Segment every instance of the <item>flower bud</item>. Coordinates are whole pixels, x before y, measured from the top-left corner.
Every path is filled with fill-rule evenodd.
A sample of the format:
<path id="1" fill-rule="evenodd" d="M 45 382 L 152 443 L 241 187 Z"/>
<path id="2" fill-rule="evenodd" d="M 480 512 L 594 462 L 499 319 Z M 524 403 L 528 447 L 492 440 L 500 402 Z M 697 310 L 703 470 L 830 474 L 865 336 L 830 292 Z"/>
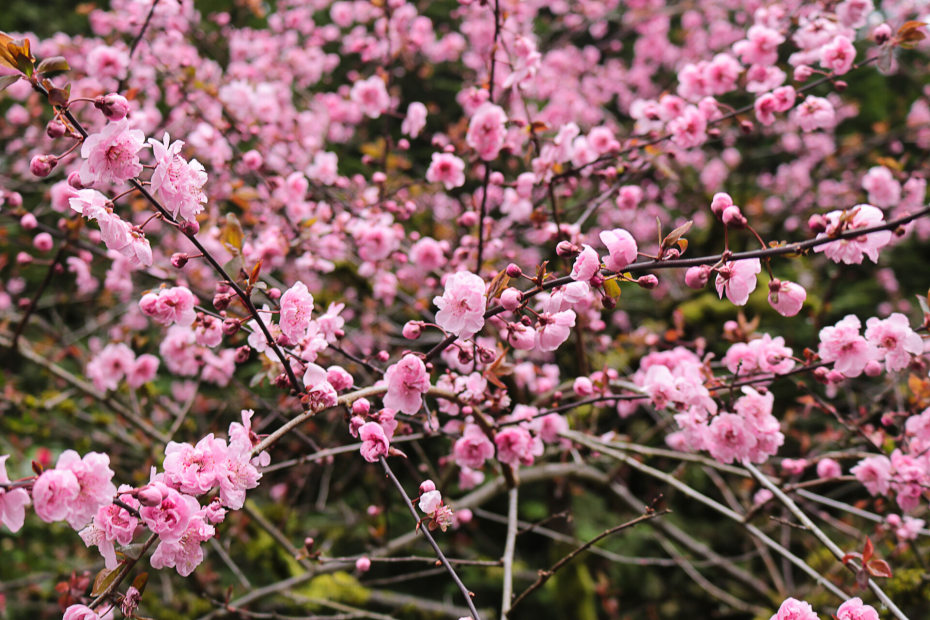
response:
<path id="1" fill-rule="evenodd" d="M 213 303 L 214 307 L 219 311 L 225 310 L 229 305 L 233 296 L 232 294 L 226 293 L 218 293 L 214 296 Z"/>
<path id="2" fill-rule="evenodd" d="M 715 216 L 719 218 L 722 217 L 723 210 L 734 204 L 731 197 L 728 193 L 721 192 L 714 194 L 711 204 L 711 209 Z"/>
<path id="3" fill-rule="evenodd" d="M 137 491 L 136 496 L 142 506 L 152 507 L 160 505 L 163 499 L 161 491 L 153 485 L 146 485 Z"/>
<path id="4" fill-rule="evenodd" d="M 277 388 L 281 389 L 288 389 L 291 387 L 289 379 L 286 373 L 282 373 L 275 377 L 274 383 Z"/>
<path id="5" fill-rule="evenodd" d="M 47 125 L 46 129 L 46 133 L 48 137 L 54 139 L 62 137 L 67 132 L 67 128 L 64 124 L 57 120 L 51 120 Z"/>
<path id="6" fill-rule="evenodd" d="M 184 220 L 179 223 L 179 228 L 182 233 L 188 236 L 196 235 L 199 231 L 200 227 L 198 222 L 195 220 Z"/>
<path id="7" fill-rule="evenodd" d="M 427 492 L 435 491 L 436 487 L 432 480 L 426 480 L 420 484 L 419 490 L 420 494 L 429 493 Z"/>
<path id="8" fill-rule="evenodd" d="M 68 185 L 75 189 L 84 189 L 84 185 L 80 182 L 80 175 L 78 171 L 74 171 L 68 174 L 67 181 Z"/>
<path id="9" fill-rule="evenodd" d="M 231 336 L 235 334 L 239 331 L 241 326 L 241 322 L 239 320 L 231 318 L 226 318 L 223 322 L 222 330 L 225 336 Z"/>
<path id="10" fill-rule="evenodd" d="M 810 216 L 808 220 L 808 228 L 814 233 L 820 233 L 825 231 L 828 223 L 824 216 L 820 214 L 815 214 Z"/>
<path id="11" fill-rule="evenodd" d="M 422 322 L 418 321 L 408 321 L 404 326 L 402 332 L 403 337 L 410 340 L 414 340 L 420 337 L 422 330 Z"/>
<path id="12" fill-rule="evenodd" d="M 805 65 L 800 65 L 795 68 L 794 73 L 794 79 L 799 82 L 803 82 L 810 78 L 813 73 L 813 69 L 809 66 Z"/>
<path id="13" fill-rule="evenodd" d="M 361 557 L 356 560 L 355 566 L 357 571 L 361 573 L 364 573 L 370 570 L 371 566 L 371 560 L 367 557 Z"/>
<path id="14" fill-rule="evenodd" d="M 252 149 L 243 154 L 242 160 L 247 169 L 254 171 L 257 170 L 263 165 L 263 159 L 261 154 L 257 150 Z"/>
<path id="15" fill-rule="evenodd" d="M 236 348 L 235 359 L 235 363 L 240 364 L 245 363 L 249 359 L 251 350 L 248 345 L 244 345 Z"/>
<path id="16" fill-rule="evenodd" d="M 747 219 L 743 216 L 739 207 L 735 205 L 731 205 L 723 210 L 721 219 L 725 226 L 737 229 L 743 229 L 747 224 Z"/>
<path id="17" fill-rule="evenodd" d="M 21 217 L 20 222 L 21 227 L 26 230 L 31 230 L 37 227 L 38 222 L 35 216 L 31 213 L 27 213 Z"/>
<path id="18" fill-rule="evenodd" d="M 33 240 L 33 246 L 41 252 L 45 252 L 49 251 L 53 248 L 54 244 L 52 236 L 46 232 L 38 233 Z"/>
<path id="19" fill-rule="evenodd" d="M 509 311 L 514 311 L 519 308 L 523 298 L 522 292 L 515 288 L 511 287 L 506 289 L 501 293 L 500 300 L 502 306 Z"/>
<path id="20" fill-rule="evenodd" d="M 99 110 L 111 121 L 119 121 L 126 117 L 129 112 L 130 108 L 128 100 L 124 97 L 114 92 L 109 94 L 100 96 L 95 99 L 94 106 Z"/>
<path id="21" fill-rule="evenodd" d="M 659 283 L 658 279 L 655 275 L 651 274 L 647 274 L 638 278 L 636 281 L 639 286 L 645 289 L 653 289 L 657 287 Z"/>
<path id="22" fill-rule="evenodd" d="M 565 258 L 573 257 L 581 252 L 580 248 L 568 241 L 560 241 L 556 247 L 556 252 L 558 256 Z"/>
<path id="23" fill-rule="evenodd" d="M 352 411 L 353 415 L 364 416 L 368 414 L 371 406 L 369 401 L 364 398 L 359 398 L 352 403 Z"/>
<path id="24" fill-rule="evenodd" d="M 878 26 L 873 30 L 872 37 L 876 44 L 882 45 L 891 40 L 893 32 L 891 28 L 886 22 Z"/>
<path id="25" fill-rule="evenodd" d="M 183 253 L 174 253 L 171 257 L 171 263 L 174 267 L 178 269 L 183 268 L 187 264 L 188 260 L 188 256 Z"/>
<path id="26" fill-rule="evenodd" d="M 517 265 L 511 262 L 506 269 L 506 273 L 509 277 L 513 278 L 517 278 L 522 276 L 522 269 Z"/>
<path id="27" fill-rule="evenodd" d="M 35 155 L 30 162 L 30 170 L 33 175 L 41 178 L 49 175 L 57 164 L 58 158 L 53 155 Z"/>
<path id="28" fill-rule="evenodd" d="M 467 227 L 472 227 L 477 223 L 478 219 L 478 214 L 474 211 L 466 211 L 459 217 L 458 222 L 460 226 Z"/>
<path id="29" fill-rule="evenodd" d="M 867 376 L 872 377 L 876 377 L 882 374 L 882 367 L 881 363 L 876 360 L 869 360 L 864 367 L 864 372 Z"/>

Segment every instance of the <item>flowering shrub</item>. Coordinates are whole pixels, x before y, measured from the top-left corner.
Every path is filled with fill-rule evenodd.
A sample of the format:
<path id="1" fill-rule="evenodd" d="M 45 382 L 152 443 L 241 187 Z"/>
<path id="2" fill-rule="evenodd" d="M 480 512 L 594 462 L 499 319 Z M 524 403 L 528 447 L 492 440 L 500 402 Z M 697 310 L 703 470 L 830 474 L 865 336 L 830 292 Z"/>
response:
<path id="1" fill-rule="evenodd" d="M 86 33 L 0 33 L 0 171 L 0 345 L 3 351 L 0 451 L 0 608 L 16 618 L 36 608 L 42 617 L 427 617 L 739 617 L 781 620 L 909 618 L 925 613 L 928 584 L 923 567 L 930 481 L 930 295 L 925 266 L 930 223 L 924 162 L 930 143 L 929 51 L 922 4 L 911 0 L 772 3 L 464 0 L 453 2 L 278 0 L 210 12 L 190 1 L 113 0 L 109 9 L 86 5 Z"/>

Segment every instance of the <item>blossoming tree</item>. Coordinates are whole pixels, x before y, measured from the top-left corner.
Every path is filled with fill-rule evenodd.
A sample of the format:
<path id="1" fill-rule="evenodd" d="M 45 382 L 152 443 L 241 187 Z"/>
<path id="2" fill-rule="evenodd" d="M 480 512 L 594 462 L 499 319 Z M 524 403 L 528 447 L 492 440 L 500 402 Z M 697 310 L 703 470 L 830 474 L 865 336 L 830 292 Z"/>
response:
<path id="1" fill-rule="evenodd" d="M 916 0 L 661 3 L 655 0 L 243 1 L 213 12 L 189 0 L 113 0 L 109 9 L 82 4 L 88 27 L 83 33 L 0 32 L 0 222 L 0 388 L 0 608 L 13 617 L 242 617 L 708 617 L 865 620 L 918 618 L 926 612 L 930 421 L 927 157 L 930 123 L 924 5 Z"/>

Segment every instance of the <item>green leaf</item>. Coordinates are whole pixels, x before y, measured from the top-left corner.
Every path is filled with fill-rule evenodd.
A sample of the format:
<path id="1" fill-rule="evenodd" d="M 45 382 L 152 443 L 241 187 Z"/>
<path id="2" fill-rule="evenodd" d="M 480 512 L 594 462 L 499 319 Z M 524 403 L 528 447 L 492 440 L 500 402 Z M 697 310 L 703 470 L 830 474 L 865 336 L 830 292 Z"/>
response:
<path id="1" fill-rule="evenodd" d="M 62 72 L 70 70 L 70 67 L 65 58 L 61 56 L 54 56 L 42 60 L 36 68 L 36 73 L 40 74 L 44 74 L 56 72 Z"/>

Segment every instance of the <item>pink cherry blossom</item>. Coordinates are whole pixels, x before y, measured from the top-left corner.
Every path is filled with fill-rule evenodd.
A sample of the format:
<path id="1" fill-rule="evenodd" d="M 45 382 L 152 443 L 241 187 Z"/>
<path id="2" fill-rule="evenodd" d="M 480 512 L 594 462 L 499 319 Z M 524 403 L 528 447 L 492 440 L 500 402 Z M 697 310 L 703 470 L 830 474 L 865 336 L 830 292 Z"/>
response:
<path id="1" fill-rule="evenodd" d="M 879 207 L 892 207 L 897 206 L 901 199 L 902 187 L 899 181 L 895 179 L 891 171 L 886 166 L 876 166 L 869 169 L 862 179 L 861 185 L 868 193 L 868 202 Z"/>
<path id="2" fill-rule="evenodd" d="M 480 468 L 486 460 L 494 456 L 494 445 L 477 424 L 467 424 L 462 436 L 455 443 L 453 447 L 453 456 L 457 464 L 462 467 L 468 467 L 474 469 Z"/>
<path id="3" fill-rule="evenodd" d="M 432 153 L 431 163 L 426 173 L 426 180 L 432 183 L 442 183 L 447 191 L 465 184 L 465 164 L 461 159 L 450 153 Z"/>
<path id="4" fill-rule="evenodd" d="M 167 326 L 175 323 L 184 326 L 192 325 L 196 315 L 194 308 L 197 302 L 196 298 L 188 288 L 183 286 L 178 286 L 148 293 L 141 298 L 139 305 L 142 312 L 159 323 Z"/>
<path id="5" fill-rule="evenodd" d="M 570 309 L 553 313 L 541 313 L 538 317 L 538 322 L 536 328 L 536 347 L 541 351 L 554 351 L 567 340 L 576 321 L 576 313 Z"/>
<path id="6" fill-rule="evenodd" d="M 142 506 L 139 510 L 142 521 L 153 533 L 158 534 L 163 542 L 177 542 L 183 536 L 192 517 L 200 510 L 200 506 L 195 498 L 187 494 L 183 494 L 161 482 L 156 481 L 149 484 L 161 493 L 162 499 L 158 505 L 152 506 Z"/>
<path id="7" fill-rule="evenodd" d="M 836 612 L 836 620 L 879 620 L 879 614 L 872 606 L 865 604 L 859 597 L 855 597 L 843 603 Z"/>
<path id="8" fill-rule="evenodd" d="M 819 620 L 818 616 L 813 610 L 809 603 L 792 598 L 787 598 L 780 606 L 777 612 L 769 620 Z"/>
<path id="9" fill-rule="evenodd" d="M 532 465 L 534 458 L 542 453 L 542 443 L 534 439 L 528 431 L 520 426 L 509 426 L 498 432 L 494 440 L 497 450 L 497 457 L 500 462 L 514 466 L 523 465 Z"/>
<path id="10" fill-rule="evenodd" d="M 149 562 L 153 568 L 159 569 L 167 567 L 174 567 L 180 575 L 186 577 L 202 562 L 204 557 L 201 544 L 207 541 L 215 535 L 215 528 L 207 522 L 205 515 L 200 511 L 188 519 L 186 528 L 177 540 L 166 540 L 163 536 Z"/>
<path id="11" fill-rule="evenodd" d="M 866 340 L 881 351 L 884 356 L 885 366 L 889 372 L 897 372 L 907 367 L 914 355 L 920 355 L 924 349 L 923 339 L 910 326 L 907 317 L 900 313 L 894 313 L 882 320 L 872 317 L 867 320 L 865 334 Z"/>
<path id="12" fill-rule="evenodd" d="M 390 97 L 386 89 L 384 80 L 380 76 L 374 75 L 365 80 L 356 81 L 353 85 L 350 92 L 350 97 L 353 102 L 357 104 L 363 113 L 370 118 L 377 118 L 390 108 Z"/>
<path id="13" fill-rule="evenodd" d="M 583 251 L 575 258 L 571 274 L 573 280 L 586 282 L 598 274 L 600 267 L 600 260 L 596 251 L 590 246 L 585 243 Z"/>
<path id="14" fill-rule="evenodd" d="M 831 103 L 826 98 L 811 96 L 807 96 L 801 104 L 795 108 L 795 111 L 792 116 L 804 132 L 809 132 L 818 129 L 828 129 L 833 127 L 836 121 L 835 115 L 835 111 Z"/>
<path id="15" fill-rule="evenodd" d="M 756 286 L 757 280 L 756 276 L 761 272 L 761 261 L 757 258 L 730 262 L 718 269 L 718 274 L 716 278 L 716 289 L 721 300 L 725 294 L 730 301 L 736 305 L 745 305 Z"/>
<path id="16" fill-rule="evenodd" d="M 467 271 L 460 271 L 453 274 L 446 279 L 443 295 L 434 297 L 433 302 L 439 309 L 436 315 L 436 321 L 443 329 L 464 339 L 470 338 L 482 329 L 485 321 L 484 317 L 487 301 L 485 281 L 479 276 Z"/>
<path id="17" fill-rule="evenodd" d="M 834 362 L 834 369 L 847 377 L 855 377 L 861 374 L 867 362 L 880 358 L 880 351 L 860 335 L 861 321 L 854 315 L 848 315 L 833 326 L 824 327 L 820 332 L 820 342 L 818 353 L 824 362 Z"/>
<path id="18" fill-rule="evenodd" d="M 862 460 L 855 466 L 851 469 L 851 473 L 861 482 L 872 495 L 884 495 L 888 493 L 890 487 L 892 467 L 891 462 L 886 456 L 879 455 L 866 458 Z"/>
<path id="19" fill-rule="evenodd" d="M 856 237 L 839 240 L 816 247 L 814 252 L 822 252 L 833 261 L 848 264 L 860 264 L 864 255 L 869 257 L 873 262 L 877 262 L 879 251 L 891 241 L 893 232 L 884 230 Z M 859 204 L 851 209 L 842 211 L 832 211 L 823 216 L 826 221 L 826 231 L 817 235 L 818 239 L 830 237 L 846 232 L 880 225 L 884 223 L 884 216 L 881 210 L 869 204 Z"/>
<path id="20" fill-rule="evenodd" d="M 32 499 L 36 513 L 42 520 L 50 523 L 63 520 L 68 516 L 71 505 L 80 494 L 80 485 L 74 473 L 68 470 L 51 469 L 42 473 L 35 482 L 32 491 Z"/>
<path id="21" fill-rule="evenodd" d="M 24 524 L 25 507 L 30 503 L 29 494 L 23 488 L 14 489 L 5 489 L 2 485 L 11 482 L 6 471 L 6 461 L 10 455 L 0 455 L 0 522 L 9 528 L 11 532 L 17 532 Z"/>
<path id="22" fill-rule="evenodd" d="M 409 414 L 416 414 L 422 406 L 422 394 L 426 393 L 430 387 L 429 375 L 423 362 L 417 355 L 407 354 L 397 363 L 389 366 L 385 374 L 385 379 L 389 386 L 383 400 L 386 407 Z"/>
<path id="23" fill-rule="evenodd" d="M 303 282 L 298 281 L 281 296 L 279 324 L 283 333 L 294 342 L 299 342 L 306 337 L 311 321 L 311 315 L 314 305 L 314 300 L 307 287 Z"/>
<path id="24" fill-rule="evenodd" d="M 365 460 L 372 463 L 378 461 L 380 457 L 387 455 L 389 446 L 388 440 L 381 425 L 376 422 L 367 422 L 358 429 L 359 439 L 363 442 L 360 450 L 361 454 Z"/>
<path id="25" fill-rule="evenodd" d="M 87 136 L 81 148 L 81 155 L 85 160 L 80 170 L 81 183 L 86 186 L 97 184 L 117 183 L 131 179 L 141 173 L 143 168 L 137 152 L 145 146 L 145 136 L 141 130 L 129 128 L 128 120 L 124 119 L 120 121 L 108 123 L 101 132 Z"/>
<path id="26" fill-rule="evenodd" d="M 847 37 L 841 35 L 837 35 L 827 44 L 821 48 L 820 64 L 825 68 L 832 71 L 836 75 L 842 75 L 848 72 L 852 67 L 856 53 L 855 49 L 850 41 Z"/>
<path id="27" fill-rule="evenodd" d="M 94 517 L 99 508 L 110 503 L 116 494 L 116 486 L 111 482 L 114 472 L 109 467 L 109 455 L 90 451 L 82 458 L 75 450 L 66 450 L 60 455 L 56 465 L 56 471 L 71 471 L 78 483 L 78 494 L 69 500 L 68 512 L 66 519 L 73 529 L 79 529 Z"/>
<path id="28" fill-rule="evenodd" d="M 498 155 L 505 141 L 507 116 L 502 108 L 489 102 L 485 102 L 476 109 L 470 120 L 466 138 L 467 144 L 475 150 L 480 158 L 486 161 L 494 160 Z"/>
<path id="29" fill-rule="evenodd" d="M 191 220 L 203 210 L 203 204 L 208 200 L 202 188 L 207 180 L 207 175 L 202 164 L 195 159 L 187 161 L 179 154 L 185 143 L 181 141 L 170 142 L 169 134 L 165 132 L 162 143 L 151 137 L 148 141 L 152 146 L 156 162 L 156 167 L 151 178 L 151 188 L 173 216 Z"/>
<path id="30" fill-rule="evenodd" d="M 792 282 L 773 279 L 769 285 L 769 294 L 768 299 L 771 306 L 781 315 L 787 317 L 795 316 L 800 311 L 807 296 L 805 289 L 799 285 Z"/>
<path id="31" fill-rule="evenodd" d="M 401 131 L 412 138 L 416 138 L 425 126 L 427 117 L 427 108 L 423 103 L 415 101 L 409 104 L 405 118 L 401 126 Z"/>
<path id="32" fill-rule="evenodd" d="M 603 230 L 599 234 L 599 238 L 608 250 L 609 256 L 604 258 L 605 267 L 610 270 L 619 272 L 636 260 L 638 252 L 637 245 L 634 238 L 626 229 Z"/>
<path id="33" fill-rule="evenodd" d="M 713 457 L 723 463 L 740 462 L 749 459 L 751 452 L 756 445 L 757 441 L 753 433 L 742 416 L 730 413 L 721 413 L 714 417 L 707 430 L 705 437 L 705 444 Z"/>
<path id="34" fill-rule="evenodd" d="M 100 620 L 100 617 L 90 608 L 84 605 L 79 604 L 75 604 L 69 606 L 65 611 L 62 620 Z"/>

